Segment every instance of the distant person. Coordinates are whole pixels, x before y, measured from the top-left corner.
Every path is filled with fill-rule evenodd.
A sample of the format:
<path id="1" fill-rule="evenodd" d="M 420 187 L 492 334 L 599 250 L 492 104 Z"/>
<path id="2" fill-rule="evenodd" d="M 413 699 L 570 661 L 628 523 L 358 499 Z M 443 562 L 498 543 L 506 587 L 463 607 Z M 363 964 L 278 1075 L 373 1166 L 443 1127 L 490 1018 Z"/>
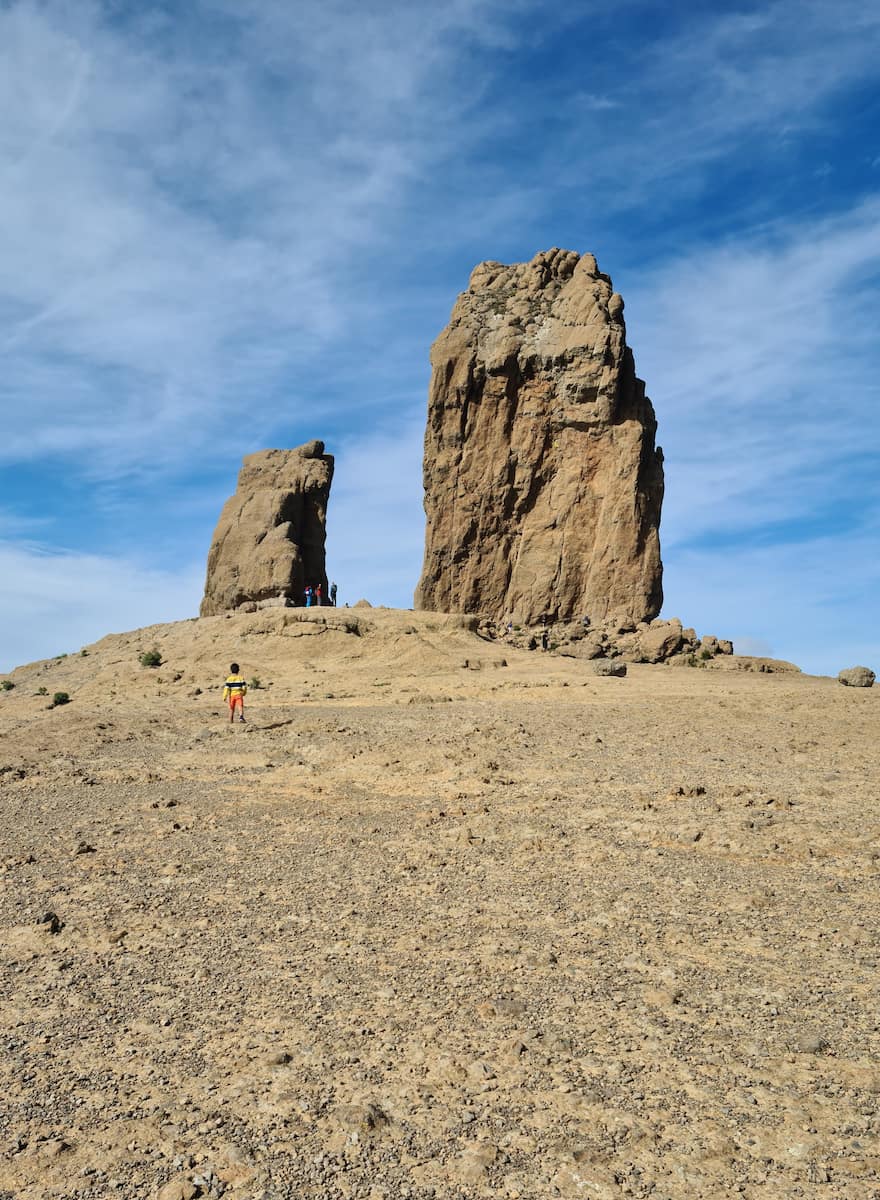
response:
<path id="1" fill-rule="evenodd" d="M 319 582 L 315 588 L 315 592 L 316 604 L 318 606 L 322 606 L 322 586 Z"/>
<path id="2" fill-rule="evenodd" d="M 305 607 L 308 608 L 312 607 L 313 591 L 311 585 L 307 585 L 305 589 Z"/>
<path id="3" fill-rule="evenodd" d="M 330 605 L 334 607 L 337 605 L 337 586 L 335 582 L 331 582 L 329 592 Z"/>
<path id="4" fill-rule="evenodd" d="M 223 699 L 229 703 L 230 713 L 230 722 L 234 721 L 236 709 L 238 709 L 240 722 L 245 723 L 244 708 L 244 697 L 247 692 L 247 683 L 239 673 L 240 669 L 238 663 L 231 663 L 230 668 L 230 674 L 224 683 Z"/>
<path id="5" fill-rule="evenodd" d="M 542 651 L 547 651 L 549 646 L 549 636 L 548 631 L 546 627 L 542 629 L 541 638 L 540 642 Z"/>

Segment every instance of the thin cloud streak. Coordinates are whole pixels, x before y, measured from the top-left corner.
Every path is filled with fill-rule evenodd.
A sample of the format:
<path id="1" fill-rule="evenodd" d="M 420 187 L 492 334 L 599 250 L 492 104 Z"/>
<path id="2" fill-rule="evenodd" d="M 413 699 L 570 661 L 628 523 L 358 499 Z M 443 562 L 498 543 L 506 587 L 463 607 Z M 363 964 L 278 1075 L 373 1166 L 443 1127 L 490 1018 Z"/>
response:
<path id="1" fill-rule="evenodd" d="M 603 80 L 603 95 L 617 104 L 616 111 L 599 112 L 585 128 L 577 128 L 565 146 L 567 162 L 589 167 L 591 187 L 615 188 L 616 203 L 637 209 L 644 206 L 647 188 L 664 188 L 650 193 L 653 203 L 675 205 L 681 188 L 692 193 L 706 186 L 720 161 L 734 162 L 741 154 L 746 165 L 766 155 L 780 158 L 803 134 L 835 129 L 830 109 L 842 94 L 875 80 L 880 16 L 859 1 L 777 0 L 751 12 L 687 14 L 678 31 L 646 46 L 634 44 L 631 63 L 622 47 L 623 60 Z"/>
<path id="2" fill-rule="evenodd" d="M 795 546 L 731 547 L 722 554 L 708 555 L 691 551 L 677 551 L 672 555 L 664 584 L 667 592 L 666 611 L 691 622 L 697 614 L 699 631 L 732 638 L 737 653 L 759 652 L 793 662 L 808 673 L 834 675 L 846 667 L 880 663 L 876 597 L 880 588 L 880 572 L 876 552 L 880 526 L 876 523 L 859 536 L 847 538 L 819 537 Z"/>
<path id="3" fill-rule="evenodd" d="M 485 43 L 504 19 L 501 5 L 475 2 L 433 14 L 417 41 L 404 36 L 425 11 L 335 20 L 325 5 L 298 5 L 295 21 L 277 5 L 226 10 L 249 56 L 222 60 L 167 55 L 162 24 L 136 45 L 104 20 L 101 6 L 87 4 L 73 23 L 56 6 L 21 3 L 0 14 L 0 45 L 6 48 L 0 107 L 6 114 L 0 136 L 12 162 L 0 200 L 0 226 L 9 236 L 0 260 L 0 304 L 7 361 L 1 394 L 15 417 L 0 450 L 6 461 L 90 450 L 92 471 L 112 471 L 123 461 L 178 462 L 182 443 L 192 452 L 220 435 L 233 436 L 240 395 L 246 390 L 268 409 L 289 365 L 313 362 L 365 309 L 363 292 L 351 287 L 351 266 L 364 251 L 372 253 L 398 229 L 396 219 L 414 180 L 424 179 L 462 130 L 424 137 L 429 112 L 445 107 L 453 127 L 475 98 L 453 87 L 460 38 Z M 78 400 L 65 412 L 50 381 L 58 360 Z M 175 395 L 174 410 L 156 406 L 156 395 Z M 119 374 L 119 387 L 108 395 L 106 371 Z"/>
<path id="4" fill-rule="evenodd" d="M 878 199 L 828 221 L 776 230 L 773 237 L 746 238 L 717 250 L 702 248 L 665 264 L 627 290 L 628 329 L 640 373 L 646 378 L 658 411 L 661 441 L 667 454 L 669 486 L 664 512 L 664 541 L 667 546 L 716 530 L 753 528 L 770 520 L 809 519 L 830 494 L 846 495 L 854 461 L 880 452 L 877 423 L 865 420 L 880 365 L 870 316 L 873 309 L 871 273 L 880 269 L 880 203 Z M 876 486 L 861 498 L 867 509 L 880 503 Z"/>
<path id="5" fill-rule="evenodd" d="M 155 568 L 138 561 L 90 554 L 60 553 L 29 543 L 0 542 L 0 608 L 5 616 L 0 629 L 0 670 L 7 671 L 30 661 L 76 650 L 112 632 L 121 632 L 161 622 L 183 619 L 196 615 L 204 579 L 203 566 L 174 571 Z"/>

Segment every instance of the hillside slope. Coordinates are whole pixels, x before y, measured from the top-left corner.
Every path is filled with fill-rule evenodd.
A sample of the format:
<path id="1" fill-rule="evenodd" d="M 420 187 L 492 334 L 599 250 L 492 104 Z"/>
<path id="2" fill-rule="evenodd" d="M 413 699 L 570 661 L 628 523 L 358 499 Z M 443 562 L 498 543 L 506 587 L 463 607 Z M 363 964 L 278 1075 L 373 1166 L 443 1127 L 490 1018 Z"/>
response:
<path id="1" fill-rule="evenodd" d="M 880 1036 L 877 1029 L 878 693 L 802 676 L 631 666 L 625 679 L 594 677 L 587 663 L 487 643 L 467 618 L 361 609 L 213 617 L 107 637 L 80 655 L 19 668 L 0 700 L 0 806 L 5 834 L 0 876 L 0 1004 L 5 1050 L 0 1071 L 5 1113 L 0 1195 L 39 1197 L 163 1196 L 433 1198 L 450 1196 L 781 1197 L 820 1193 L 869 1200 L 880 1188 L 875 1122 Z M 249 691 L 246 725 L 229 725 L 218 691 L 232 659 L 264 686 Z M 155 647 L 164 663 L 143 669 L 138 655 Z M 72 703 L 48 709 L 55 691 L 68 691 Z"/>

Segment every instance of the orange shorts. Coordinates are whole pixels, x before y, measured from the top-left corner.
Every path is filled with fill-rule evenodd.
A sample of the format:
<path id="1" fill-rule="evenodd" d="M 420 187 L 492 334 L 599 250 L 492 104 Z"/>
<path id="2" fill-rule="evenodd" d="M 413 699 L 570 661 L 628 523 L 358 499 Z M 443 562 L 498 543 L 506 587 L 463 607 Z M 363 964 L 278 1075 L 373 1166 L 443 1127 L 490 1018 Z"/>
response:
<path id="1" fill-rule="evenodd" d="M 233 713 L 235 709 L 237 707 L 243 711 L 243 695 L 239 692 L 232 692 L 229 697 L 229 703 L 230 709 Z"/>

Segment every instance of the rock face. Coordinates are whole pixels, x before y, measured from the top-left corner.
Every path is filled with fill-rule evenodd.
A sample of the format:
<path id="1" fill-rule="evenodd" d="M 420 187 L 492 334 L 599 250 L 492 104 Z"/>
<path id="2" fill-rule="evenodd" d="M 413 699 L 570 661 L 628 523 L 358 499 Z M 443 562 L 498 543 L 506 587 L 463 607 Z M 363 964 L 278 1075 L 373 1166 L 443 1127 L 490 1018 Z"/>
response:
<path id="1" fill-rule="evenodd" d="M 468 290 L 459 297 L 448 325 L 434 344 L 424 462 L 426 537 L 424 564 L 415 599 L 416 608 L 484 613 L 529 624 L 541 620 L 643 621 L 655 618 L 662 604 L 662 569 L 658 534 L 663 490 L 662 452 L 655 447 L 656 419 L 626 343 L 622 301 L 591 255 L 553 249 L 524 264 L 482 263 L 473 270 Z"/>
<path id="2" fill-rule="evenodd" d="M 333 471 L 333 457 L 324 453 L 324 443 L 316 440 L 292 450 L 265 450 L 245 457 L 238 479 L 237 490 L 223 508 L 209 552 L 205 592 L 199 613 L 204 617 L 240 608 L 303 604 L 304 586 L 321 584 L 323 595 L 328 595 L 325 562 L 325 527 L 327 506 Z"/>

